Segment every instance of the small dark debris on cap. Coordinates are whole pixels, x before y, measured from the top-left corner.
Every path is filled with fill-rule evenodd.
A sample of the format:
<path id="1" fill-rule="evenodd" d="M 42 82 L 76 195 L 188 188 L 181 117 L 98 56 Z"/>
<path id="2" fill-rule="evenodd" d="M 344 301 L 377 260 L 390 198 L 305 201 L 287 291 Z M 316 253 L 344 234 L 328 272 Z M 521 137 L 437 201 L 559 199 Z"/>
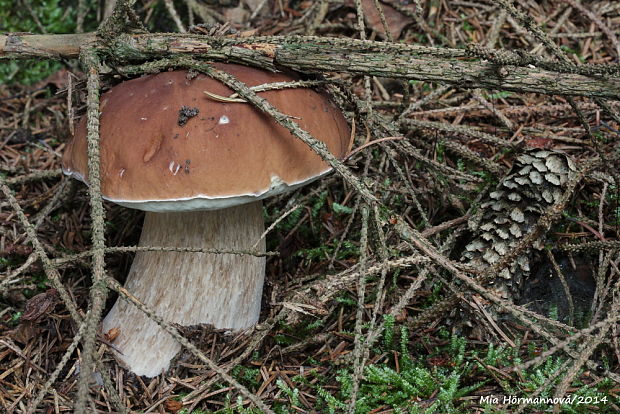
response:
<path id="1" fill-rule="evenodd" d="M 179 126 L 183 126 L 187 123 L 189 119 L 198 115 L 199 111 L 199 109 L 195 107 L 182 106 L 180 110 L 179 111 L 178 124 Z"/>

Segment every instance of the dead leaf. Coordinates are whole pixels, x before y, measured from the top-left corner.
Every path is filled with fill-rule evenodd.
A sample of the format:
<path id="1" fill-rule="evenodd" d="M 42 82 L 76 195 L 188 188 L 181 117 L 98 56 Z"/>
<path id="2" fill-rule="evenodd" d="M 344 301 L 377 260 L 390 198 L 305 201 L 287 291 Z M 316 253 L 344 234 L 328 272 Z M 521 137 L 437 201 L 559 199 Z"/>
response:
<path id="1" fill-rule="evenodd" d="M 166 411 L 173 413 L 177 413 L 179 411 L 183 408 L 183 403 L 180 401 L 175 400 L 171 399 L 167 399 L 164 403 L 164 407 Z"/>
<path id="2" fill-rule="evenodd" d="M 9 332 L 12 338 L 16 341 L 22 344 L 26 345 L 33 338 L 41 334 L 43 330 L 40 326 L 32 322 L 33 321 L 24 320 L 13 330 Z"/>
<path id="3" fill-rule="evenodd" d="M 402 14 L 389 5 L 381 3 L 381 5 L 389 31 L 394 41 L 399 38 L 404 27 L 411 23 L 411 19 Z M 378 11 L 373 0 L 362 0 L 362 6 L 366 21 L 369 27 L 380 35 L 385 38 L 385 31 Z"/>
<path id="4" fill-rule="evenodd" d="M 63 68 L 55 72 L 44 79 L 32 85 L 33 89 L 39 89 L 44 88 L 49 85 L 55 86 L 57 90 L 59 90 L 67 88 L 69 76 L 73 76 L 68 70 Z"/>
<path id="5" fill-rule="evenodd" d="M 43 316 L 52 312 L 59 301 L 57 290 L 52 288 L 47 290 L 47 291 L 37 295 L 28 300 L 26 304 L 24 313 L 22 316 L 22 320 L 36 322 L 42 318 Z"/>
<path id="6" fill-rule="evenodd" d="M 11 255 L 17 255 L 26 256 L 31 254 L 33 250 L 31 246 L 23 244 L 14 244 L 10 242 L 5 243 L 4 250 L 0 250 L 0 257 Z"/>
<path id="7" fill-rule="evenodd" d="M 245 24 L 249 19 L 250 13 L 241 5 L 235 8 L 227 8 L 224 12 L 224 16 L 228 22 L 235 24 L 240 24 L 238 25 Z"/>
<path id="8" fill-rule="evenodd" d="M 524 140 L 527 146 L 528 147 L 533 148 L 548 149 L 552 148 L 554 142 L 552 139 L 541 137 L 535 137 L 537 138 L 532 138 Z"/>
<path id="9" fill-rule="evenodd" d="M 119 336 L 120 332 L 120 328 L 116 327 L 115 327 L 111 329 L 104 334 L 104 339 L 109 342 L 111 343 Z"/>

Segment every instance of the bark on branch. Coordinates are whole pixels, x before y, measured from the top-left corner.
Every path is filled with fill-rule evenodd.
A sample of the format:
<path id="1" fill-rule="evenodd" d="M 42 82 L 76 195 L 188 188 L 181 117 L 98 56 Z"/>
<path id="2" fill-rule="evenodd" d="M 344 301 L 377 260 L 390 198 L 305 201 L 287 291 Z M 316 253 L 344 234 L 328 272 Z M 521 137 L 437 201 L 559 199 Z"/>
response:
<path id="1" fill-rule="evenodd" d="M 80 47 L 95 41 L 96 37 L 95 33 L 75 34 L 70 34 L 38 35 L 15 33 L 17 34 L 0 35 L 0 59 L 55 58 L 78 58 Z"/>
<path id="2" fill-rule="evenodd" d="M 332 71 L 410 80 L 418 80 L 450 84 L 465 88 L 480 88 L 559 95 L 595 97 L 620 100 L 620 78 L 602 73 L 590 76 L 543 69 L 531 66 L 501 65 L 468 57 L 464 50 L 438 48 L 350 39 L 302 36 L 280 37 L 215 37 L 198 35 L 156 34 L 123 34 L 108 42 L 100 42 L 96 45 L 99 52 L 109 60 L 118 64 L 191 54 L 195 57 L 209 60 L 230 61 L 271 69 L 281 66 L 304 72 L 317 72 Z M 72 58 L 78 56 L 80 47 L 97 43 L 96 34 L 89 33 L 70 35 L 47 35 L 11 34 L 0 37 L 0 59 L 17 59 L 37 57 L 54 58 Z"/>

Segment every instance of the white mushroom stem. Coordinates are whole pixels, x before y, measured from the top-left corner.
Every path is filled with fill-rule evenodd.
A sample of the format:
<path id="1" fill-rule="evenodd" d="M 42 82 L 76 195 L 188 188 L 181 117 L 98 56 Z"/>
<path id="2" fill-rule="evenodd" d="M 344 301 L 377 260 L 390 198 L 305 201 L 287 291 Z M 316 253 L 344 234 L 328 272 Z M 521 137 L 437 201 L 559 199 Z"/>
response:
<path id="1" fill-rule="evenodd" d="M 137 252 L 124 287 L 166 321 L 182 325 L 211 324 L 218 328 L 238 330 L 250 327 L 258 321 L 265 270 L 265 258 L 251 255 L 198 253 L 192 252 Z M 210 249 L 249 250 L 260 237 L 264 229 L 261 201 L 221 210 L 169 213 L 146 213 L 139 246 L 172 246 Z M 117 327 L 121 332 L 112 344 L 121 352 L 116 354 L 117 358 L 136 374 L 151 377 L 156 376 L 167 369 L 171 360 L 180 350 L 180 345 L 140 310 L 120 298 L 103 321 L 103 333 Z M 264 252 L 265 246 L 263 239 L 257 249 Z"/>

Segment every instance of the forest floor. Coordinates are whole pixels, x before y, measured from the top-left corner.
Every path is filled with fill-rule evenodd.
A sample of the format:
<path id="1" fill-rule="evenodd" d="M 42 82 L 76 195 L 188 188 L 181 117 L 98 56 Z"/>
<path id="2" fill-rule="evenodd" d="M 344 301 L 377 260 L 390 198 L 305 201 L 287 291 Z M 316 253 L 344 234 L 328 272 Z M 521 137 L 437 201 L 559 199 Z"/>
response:
<path id="1" fill-rule="evenodd" d="M 154 378 L 139 377 L 119 366 L 108 348 L 114 338 L 98 335 L 96 358 L 102 361 L 92 376 L 91 397 L 97 412 L 119 412 L 115 399 L 132 412 L 189 413 L 263 413 L 247 396 L 250 392 L 276 413 L 381 413 L 620 412 L 620 103 L 600 103 L 588 98 L 462 88 L 430 82 L 370 78 L 344 73 L 324 73 L 325 79 L 337 81 L 342 92 L 339 103 L 356 126 L 354 151 L 344 164 L 367 182 L 385 209 L 369 207 L 338 174 L 266 202 L 267 250 L 278 253 L 268 258 L 260 328 L 234 335 L 204 326 L 179 327 L 180 332 L 241 385 L 234 387 L 192 353 L 184 349 L 166 373 Z M 90 306 L 92 225 L 87 187 L 61 174 L 61 155 L 86 104 L 86 80 L 76 61 L 53 63 L 40 61 L 0 62 L 0 263 L 0 406 L 8 413 L 59 413 L 73 410 L 83 354 L 75 339 L 78 328 L 50 280 L 55 273 L 83 316 Z M 447 270 L 452 265 L 474 277 L 482 271 L 463 254 L 477 234 L 472 219 L 524 152 L 533 150 L 564 153 L 583 175 L 563 192 L 561 208 L 536 242 L 519 245 L 520 257 L 526 257 L 530 268 L 504 314 L 489 298 Z M 373 0 L 362 1 L 366 39 L 462 49 L 473 43 L 492 49 L 520 51 L 551 60 L 559 58 L 521 21 L 494 1 L 379 1 L 384 13 L 378 13 Z M 134 8 L 150 31 L 171 32 L 196 24 L 229 22 L 229 27 L 259 35 L 308 35 L 360 38 L 357 1 L 175 1 L 139 0 Z M 617 64 L 620 51 L 620 5 L 616 1 L 526 0 L 517 5 L 572 64 L 579 65 Z M 68 32 L 76 31 L 77 1 L 24 2 L 30 6 L 8 10 L 0 0 L 0 20 L 6 12 L 7 31 Z M 138 242 L 144 213 L 105 202 L 106 246 L 134 246 Z M 123 283 L 134 254 L 116 251 L 105 254 L 106 273 Z M 421 252 L 415 242 L 402 238 L 395 216 L 420 233 L 440 259 Z M 23 212 L 50 262 L 46 268 L 23 226 Z M 98 23 L 97 10 L 84 10 L 84 28 L 94 30 Z M 104 90 L 119 82 L 119 77 L 103 76 Z M 110 290 L 103 314 L 111 308 L 118 295 Z M 109 375 L 113 393 L 102 384 Z M 452 296 L 449 306 L 436 306 Z"/>

